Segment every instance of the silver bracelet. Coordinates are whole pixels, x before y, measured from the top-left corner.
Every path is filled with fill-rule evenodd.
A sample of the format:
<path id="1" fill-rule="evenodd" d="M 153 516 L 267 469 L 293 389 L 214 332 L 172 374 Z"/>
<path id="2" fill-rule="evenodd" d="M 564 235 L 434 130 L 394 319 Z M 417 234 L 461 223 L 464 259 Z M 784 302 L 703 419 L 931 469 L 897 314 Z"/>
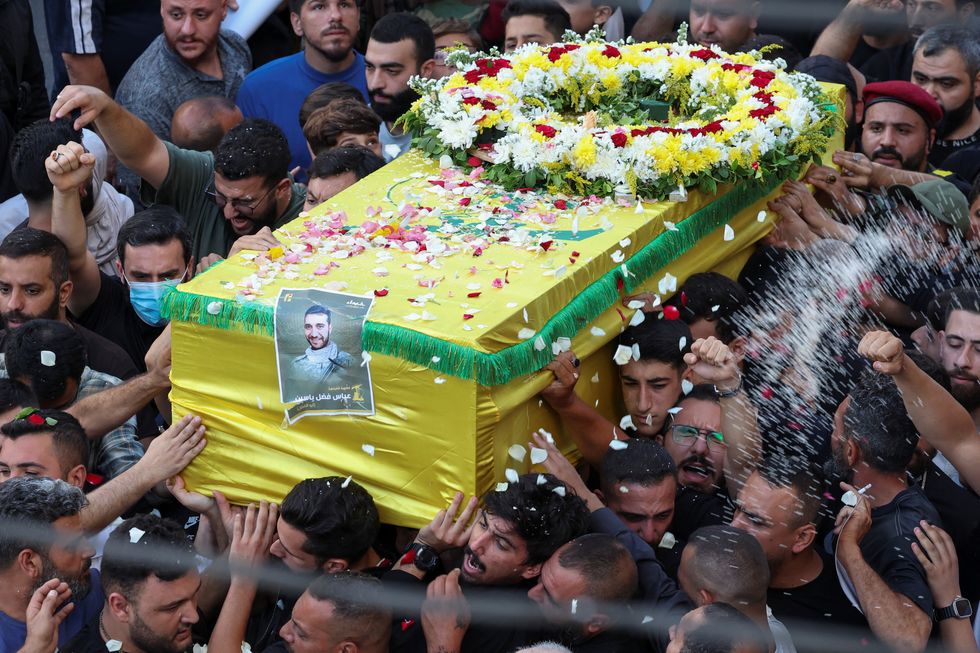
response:
<path id="1" fill-rule="evenodd" d="M 743 380 L 742 374 L 738 371 L 736 371 L 737 379 L 737 383 L 734 388 L 722 390 L 716 384 L 714 388 L 716 396 L 720 399 L 725 398 L 730 398 L 736 396 L 741 391 Z"/>

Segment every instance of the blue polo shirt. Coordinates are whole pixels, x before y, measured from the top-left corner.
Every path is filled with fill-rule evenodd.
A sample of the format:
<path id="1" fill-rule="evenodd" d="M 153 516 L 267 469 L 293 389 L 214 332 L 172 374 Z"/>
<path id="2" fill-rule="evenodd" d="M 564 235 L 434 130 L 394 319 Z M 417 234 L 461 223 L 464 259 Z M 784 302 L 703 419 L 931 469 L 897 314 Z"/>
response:
<path id="1" fill-rule="evenodd" d="M 78 634 L 87 623 L 97 617 L 102 610 L 105 600 L 105 596 L 102 589 L 100 576 L 97 570 L 91 569 L 91 588 L 87 595 L 79 601 L 75 601 L 75 607 L 72 611 L 59 626 L 58 645 L 63 646 Z M 24 644 L 27 632 L 25 623 L 0 612 L 0 653 L 16 653 Z"/>
<path id="2" fill-rule="evenodd" d="M 368 97 L 366 83 L 364 57 L 355 51 L 355 60 L 349 68 L 339 73 L 327 74 L 317 71 L 307 63 L 303 52 L 271 61 L 251 73 L 245 79 L 238 92 L 237 103 L 245 118 L 264 118 L 273 122 L 283 130 L 289 143 L 291 158 L 290 169 L 300 165 L 302 171 L 296 181 L 305 181 L 305 172 L 312 162 L 299 120 L 299 111 L 307 96 L 320 85 L 330 82 L 345 82 L 360 90 L 367 102 Z"/>

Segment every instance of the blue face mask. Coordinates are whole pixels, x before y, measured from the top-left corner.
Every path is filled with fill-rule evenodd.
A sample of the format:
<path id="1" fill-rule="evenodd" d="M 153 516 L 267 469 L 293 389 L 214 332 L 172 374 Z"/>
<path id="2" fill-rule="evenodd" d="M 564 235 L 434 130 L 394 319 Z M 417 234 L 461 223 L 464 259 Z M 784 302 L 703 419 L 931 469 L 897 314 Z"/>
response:
<path id="1" fill-rule="evenodd" d="M 130 289 L 130 301 L 137 315 L 147 324 L 153 326 L 164 326 L 167 321 L 161 317 L 160 311 L 162 298 L 166 293 L 168 288 L 174 288 L 184 280 L 186 273 L 178 278 L 153 282 L 133 282 L 126 279 Z"/>

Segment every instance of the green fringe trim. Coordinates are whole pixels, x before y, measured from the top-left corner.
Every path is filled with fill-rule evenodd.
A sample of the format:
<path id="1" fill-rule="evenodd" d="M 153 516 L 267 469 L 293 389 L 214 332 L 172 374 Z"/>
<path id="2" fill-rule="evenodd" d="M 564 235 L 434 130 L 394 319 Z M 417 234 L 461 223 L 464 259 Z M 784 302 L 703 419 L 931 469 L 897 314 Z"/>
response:
<path id="1" fill-rule="evenodd" d="M 558 312 L 530 339 L 494 353 L 486 353 L 400 326 L 366 321 L 362 334 L 362 345 L 365 350 L 395 357 L 456 377 L 475 380 L 483 386 L 504 385 L 515 379 L 538 371 L 552 360 L 551 344 L 559 337 L 572 337 L 620 300 L 620 283 L 628 294 L 644 283 L 654 274 L 685 253 L 703 238 L 723 225 L 734 215 L 766 196 L 784 180 L 770 179 L 755 184 L 745 183 L 739 184 L 718 200 L 704 207 L 679 223 L 676 230 L 665 231 L 624 262 L 630 275 L 624 275 L 621 265 L 609 271 L 587 287 Z M 161 314 L 168 319 L 196 323 L 221 328 L 234 328 L 250 333 L 274 335 L 274 309 L 267 304 L 256 302 L 241 303 L 188 293 L 175 289 L 164 297 Z M 542 351 L 535 350 L 534 343 L 539 336 L 548 344 Z M 217 312 L 213 315 L 206 309 L 213 304 Z"/>

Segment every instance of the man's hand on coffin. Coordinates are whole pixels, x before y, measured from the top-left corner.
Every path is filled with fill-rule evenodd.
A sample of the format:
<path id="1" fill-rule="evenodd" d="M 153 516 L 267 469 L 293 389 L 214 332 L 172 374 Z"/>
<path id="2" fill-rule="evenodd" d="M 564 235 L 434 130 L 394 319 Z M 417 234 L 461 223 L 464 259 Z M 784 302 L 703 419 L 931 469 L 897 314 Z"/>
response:
<path id="1" fill-rule="evenodd" d="M 267 251 L 274 247 L 282 247 L 282 243 L 275 238 L 271 229 L 267 226 L 262 228 L 254 234 L 243 236 L 236 240 L 229 251 L 228 258 L 232 257 L 237 253 L 244 250 L 260 251 Z"/>
<path id="2" fill-rule="evenodd" d="M 258 506 L 250 503 L 245 510 L 244 514 L 240 513 L 235 515 L 233 525 L 232 538 L 229 553 L 229 561 L 233 567 L 232 573 L 235 573 L 235 566 L 251 568 L 261 564 L 268 557 L 270 547 L 277 534 L 278 504 L 261 501 Z"/>
<path id="3" fill-rule="evenodd" d="M 862 154 L 839 150 L 834 153 L 832 157 L 833 162 L 840 168 L 843 174 L 843 181 L 848 187 L 855 188 L 868 189 L 872 187 L 875 166 L 881 164 L 874 164 L 869 158 Z"/>
<path id="4" fill-rule="evenodd" d="M 150 443 L 143 457 L 137 464 L 153 477 L 153 483 L 160 483 L 178 474 L 204 449 L 206 442 L 204 438 L 205 430 L 200 417 L 193 415 L 185 415 Z"/>
<path id="5" fill-rule="evenodd" d="M 555 443 L 542 433 L 538 432 L 532 434 L 533 446 L 546 450 L 547 457 L 541 464 L 545 471 L 560 480 L 586 502 L 591 512 L 604 507 L 603 503 L 593 492 L 589 490 L 584 481 L 570 461 L 564 456 Z"/>
<path id="6" fill-rule="evenodd" d="M 61 193 L 79 192 L 81 188 L 85 188 L 91 179 L 95 163 L 95 155 L 86 152 L 83 146 L 79 143 L 69 142 L 56 148 L 45 160 L 46 173 L 54 188 Z"/>
<path id="7" fill-rule="evenodd" d="M 463 502 L 464 497 L 463 493 L 457 493 L 447 510 L 441 510 L 428 525 L 424 526 L 419 532 L 415 541 L 431 547 L 440 553 L 453 549 L 463 547 L 468 541 L 475 522 L 473 520 L 477 507 L 478 501 L 475 496 L 470 498 L 457 519 L 457 514 Z"/>
<path id="8" fill-rule="evenodd" d="M 558 354 L 552 362 L 544 368 L 554 373 L 554 379 L 541 393 L 542 398 L 555 410 L 560 410 L 570 405 L 574 399 L 574 388 L 580 375 L 580 361 L 572 350 Z"/>
<path id="9" fill-rule="evenodd" d="M 645 313 L 659 313 L 663 311 L 660 295 L 650 292 L 642 292 L 625 297 L 622 301 L 623 306 L 634 311 L 638 308 Z M 636 302 L 642 302 L 643 306 L 638 306 Z"/>
<path id="10" fill-rule="evenodd" d="M 858 215 L 866 209 L 864 203 L 858 194 L 852 193 L 850 189 L 852 186 L 845 182 L 846 176 L 834 168 L 823 166 L 811 165 L 803 179 L 804 182 L 811 184 L 818 190 L 827 195 L 834 209 L 849 215 Z"/>
<path id="11" fill-rule="evenodd" d="M 782 249 L 802 250 L 820 239 L 813 232 L 794 207 L 795 202 L 798 206 L 798 201 L 795 197 L 784 195 L 768 203 L 768 208 L 782 218 L 775 224 L 772 230 L 763 240 L 766 245 Z"/>
<path id="12" fill-rule="evenodd" d="M 196 274 L 200 274 L 208 270 L 211 266 L 225 258 L 216 253 L 212 253 L 202 258 L 201 260 L 197 265 L 196 270 Z"/>
<path id="13" fill-rule="evenodd" d="M 175 499 L 183 506 L 188 509 L 199 514 L 205 514 L 216 510 L 216 504 L 213 498 L 199 493 L 187 490 L 184 479 L 179 474 L 167 479 L 166 486 Z"/>
<path id="14" fill-rule="evenodd" d="M 685 354 L 684 359 L 692 372 L 704 382 L 713 383 L 718 389 L 723 391 L 738 387 L 740 383 L 740 374 L 737 364 L 737 358 L 727 345 L 714 337 L 699 339 L 692 344 L 691 353 Z"/>

